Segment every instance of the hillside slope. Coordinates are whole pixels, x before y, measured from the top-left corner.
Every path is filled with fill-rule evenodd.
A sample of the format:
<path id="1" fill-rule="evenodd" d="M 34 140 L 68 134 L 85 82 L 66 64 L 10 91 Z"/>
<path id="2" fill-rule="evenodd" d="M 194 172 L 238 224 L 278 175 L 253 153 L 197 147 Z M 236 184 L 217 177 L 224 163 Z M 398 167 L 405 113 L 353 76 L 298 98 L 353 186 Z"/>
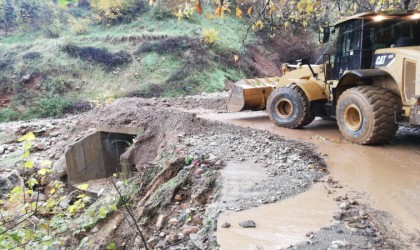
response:
<path id="1" fill-rule="evenodd" d="M 250 65 L 244 59 L 234 64 L 233 57 L 242 51 L 242 30 L 246 27 L 246 23 L 232 17 L 227 17 L 210 20 L 197 16 L 178 22 L 171 13 L 159 13 L 148 8 L 132 22 L 109 27 L 102 25 L 91 26 L 87 34 L 77 35 L 74 31 L 62 30 L 59 38 L 47 38 L 41 31 L 18 34 L 0 38 L 0 104 L 2 109 L 0 113 L 0 121 L 52 116 L 58 116 L 65 112 L 89 108 L 88 104 L 79 101 L 88 101 L 92 103 L 100 103 L 125 95 L 148 96 L 173 96 L 194 93 L 219 91 L 224 89 L 226 81 L 235 81 L 247 75 L 251 75 Z M 203 30 L 217 29 L 218 37 L 212 46 L 203 41 Z M 85 15 L 87 10 L 75 9 L 79 11 Z M 247 41 L 253 41 L 253 37 Z"/>

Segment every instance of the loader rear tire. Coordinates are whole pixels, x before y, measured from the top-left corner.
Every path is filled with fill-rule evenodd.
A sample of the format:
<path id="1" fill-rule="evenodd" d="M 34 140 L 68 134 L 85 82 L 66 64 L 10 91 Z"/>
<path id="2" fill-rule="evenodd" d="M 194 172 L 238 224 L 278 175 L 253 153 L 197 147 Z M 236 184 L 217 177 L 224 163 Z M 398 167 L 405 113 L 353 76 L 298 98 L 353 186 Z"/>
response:
<path id="1" fill-rule="evenodd" d="M 289 128 L 301 128 L 307 125 L 313 121 L 316 118 L 310 114 L 310 107 L 309 102 L 304 92 L 300 87 L 295 84 L 290 85 L 279 88 L 272 92 L 267 102 L 267 111 L 269 115 L 270 119 L 272 119 L 277 126 Z"/>
<path id="2" fill-rule="evenodd" d="M 346 139 L 359 144 L 377 144 L 385 142 L 393 138 L 399 126 L 395 122 L 395 113 L 401 110 L 401 102 L 399 98 L 386 89 L 375 86 L 361 86 L 348 89 L 340 96 L 337 105 L 336 112 L 337 122 L 340 130 Z"/>

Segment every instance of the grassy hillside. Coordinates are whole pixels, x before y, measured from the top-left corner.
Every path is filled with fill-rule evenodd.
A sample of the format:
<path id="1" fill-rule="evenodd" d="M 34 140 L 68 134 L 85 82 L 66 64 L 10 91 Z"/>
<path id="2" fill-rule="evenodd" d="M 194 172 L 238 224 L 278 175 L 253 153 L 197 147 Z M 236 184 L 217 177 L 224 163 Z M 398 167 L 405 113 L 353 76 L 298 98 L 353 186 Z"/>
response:
<path id="1" fill-rule="evenodd" d="M 99 25 L 90 26 L 87 34 L 80 35 L 66 27 L 61 28 L 59 38 L 47 38 L 42 31 L 20 33 L 5 37 L 0 37 L 0 101 L 0 121 L 6 121 L 51 116 L 59 116 L 66 112 L 89 107 L 88 103 L 103 103 L 122 96 L 173 96 L 204 92 L 221 91 L 228 80 L 235 81 L 249 74 L 249 67 L 243 59 L 238 63 L 233 63 L 233 57 L 242 51 L 242 39 L 247 26 L 243 21 L 229 16 L 209 20 L 201 16 L 195 15 L 190 19 L 185 19 L 180 22 L 170 13 L 148 9 L 136 17 L 132 22 L 113 26 Z M 214 28 L 218 31 L 218 38 L 212 46 L 203 42 L 203 31 Z M 87 10 L 72 9 L 82 15 L 88 15 Z"/>

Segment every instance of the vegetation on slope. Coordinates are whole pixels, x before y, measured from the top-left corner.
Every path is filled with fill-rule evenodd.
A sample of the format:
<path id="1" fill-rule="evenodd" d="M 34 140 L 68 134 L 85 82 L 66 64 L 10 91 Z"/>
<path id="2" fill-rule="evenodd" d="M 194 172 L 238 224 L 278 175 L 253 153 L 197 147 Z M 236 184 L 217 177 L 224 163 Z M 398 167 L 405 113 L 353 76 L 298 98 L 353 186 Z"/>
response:
<path id="1" fill-rule="evenodd" d="M 0 38 L 0 91 L 6 99 L 0 113 L 0 121 L 7 121 L 61 115 L 65 112 L 74 110 L 74 104 L 84 109 L 90 106 L 81 100 L 93 103 L 102 103 L 124 95 L 139 96 L 172 96 L 224 90 L 226 81 L 235 81 L 249 74 L 249 67 L 244 63 L 234 63 L 234 57 L 242 51 L 242 37 L 246 24 L 241 20 L 231 17 L 206 19 L 196 16 L 178 22 L 175 16 L 164 7 L 151 9 L 144 4 L 142 9 L 128 21 L 113 25 L 101 23 L 85 25 L 84 18 L 92 18 L 91 10 L 83 8 L 74 8 L 60 11 L 57 15 L 64 19 L 53 36 L 43 29 L 35 29 L 28 32 L 20 32 L 16 29 L 13 33 Z M 210 29 L 214 44 L 208 44 L 202 35 Z"/>

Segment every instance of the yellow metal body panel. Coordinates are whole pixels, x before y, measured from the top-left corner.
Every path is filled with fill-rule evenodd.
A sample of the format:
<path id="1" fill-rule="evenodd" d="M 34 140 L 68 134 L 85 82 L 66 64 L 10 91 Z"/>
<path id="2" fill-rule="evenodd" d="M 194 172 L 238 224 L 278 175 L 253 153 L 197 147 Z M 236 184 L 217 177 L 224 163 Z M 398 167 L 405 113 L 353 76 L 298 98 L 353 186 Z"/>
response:
<path id="1" fill-rule="evenodd" d="M 319 100 L 327 100 L 327 94 L 324 89 L 320 86 L 320 84 L 311 80 L 298 80 L 294 82 L 304 91 L 309 102 Z"/>
<path id="2" fill-rule="evenodd" d="M 412 106 L 416 104 L 418 99 L 413 96 L 420 96 L 420 60 L 420 46 L 414 47 L 402 47 L 388 48 L 377 50 L 374 54 L 394 54 L 395 57 L 391 63 L 384 67 L 377 67 L 389 73 L 392 79 L 386 79 L 377 83 L 377 84 L 389 89 L 401 97 L 402 102 L 404 106 Z M 410 86 L 409 91 L 406 87 L 405 83 Z M 412 64 L 407 64 L 409 62 Z M 414 93 L 410 92 L 414 91 Z"/>

